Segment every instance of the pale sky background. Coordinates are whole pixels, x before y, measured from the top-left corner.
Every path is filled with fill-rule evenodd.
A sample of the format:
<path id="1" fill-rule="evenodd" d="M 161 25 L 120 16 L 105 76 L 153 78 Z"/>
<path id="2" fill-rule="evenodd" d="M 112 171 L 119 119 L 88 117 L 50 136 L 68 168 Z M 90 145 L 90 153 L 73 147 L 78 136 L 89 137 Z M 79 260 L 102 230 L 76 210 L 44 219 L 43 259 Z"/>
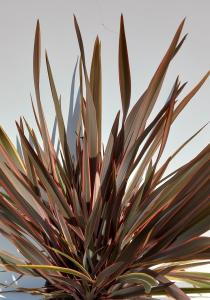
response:
<path id="1" fill-rule="evenodd" d="M 30 93 L 34 94 L 32 71 L 32 61 L 34 34 L 36 21 L 39 17 L 41 26 L 42 38 L 42 53 L 47 49 L 51 63 L 58 92 L 62 94 L 62 106 L 66 117 L 67 116 L 71 78 L 73 70 L 79 51 L 73 24 L 73 13 L 77 17 L 84 41 L 86 52 L 86 57 L 89 67 L 95 37 L 98 34 L 102 44 L 103 106 L 103 137 L 105 143 L 115 115 L 121 105 L 118 81 L 118 40 L 120 13 L 124 14 L 125 25 L 132 78 L 132 103 L 133 105 L 145 89 L 164 54 L 181 20 L 186 16 L 186 23 L 182 34 L 189 33 L 188 37 L 181 50 L 174 60 L 170 67 L 156 109 L 160 108 L 165 102 L 171 87 L 178 74 L 183 83 L 188 80 L 188 84 L 181 96 L 185 95 L 201 78 L 210 68 L 210 0 L 178 0 L 174 1 L 168 0 L 104 0 L 40 0 L 0 0 L 0 106 L 0 123 L 14 142 L 17 131 L 14 123 L 20 116 L 24 115 L 31 125 L 35 127 L 30 101 Z M 163 160 L 169 155 L 189 137 L 203 125 L 210 120 L 210 81 L 207 82 L 173 125 Z M 170 170 L 177 167 L 182 163 L 192 158 L 210 141 L 209 125 L 177 158 L 171 165 Z M 46 67 L 43 59 L 42 63 L 41 90 L 42 99 L 51 129 L 54 116 L 54 110 L 46 74 Z M 0 248 L 9 248 L 8 244 L 0 236 Z"/>

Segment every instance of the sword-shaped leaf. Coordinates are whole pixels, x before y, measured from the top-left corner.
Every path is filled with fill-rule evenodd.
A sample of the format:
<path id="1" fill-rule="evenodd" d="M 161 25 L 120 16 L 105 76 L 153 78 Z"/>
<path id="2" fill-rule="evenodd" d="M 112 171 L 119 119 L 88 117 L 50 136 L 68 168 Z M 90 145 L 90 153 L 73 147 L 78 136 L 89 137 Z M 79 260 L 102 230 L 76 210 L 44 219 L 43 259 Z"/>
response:
<path id="1" fill-rule="evenodd" d="M 97 125 L 98 131 L 98 148 L 100 152 L 101 146 L 101 140 L 102 120 L 102 81 L 101 60 L 101 44 L 99 40 L 98 35 L 95 41 L 92 59 L 90 75 L 90 87 L 92 92 L 93 100 L 96 112 Z"/>
<path id="2" fill-rule="evenodd" d="M 118 59 L 119 69 L 119 79 L 120 87 L 121 97 L 123 112 L 123 119 L 125 122 L 126 115 L 127 115 L 130 104 L 131 90 L 131 79 L 129 62 L 127 46 L 126 38 L 125 34 L 124 21 L 123 15 L 121 15 L 120 29 L 119 42 L 119 55 Z"/>

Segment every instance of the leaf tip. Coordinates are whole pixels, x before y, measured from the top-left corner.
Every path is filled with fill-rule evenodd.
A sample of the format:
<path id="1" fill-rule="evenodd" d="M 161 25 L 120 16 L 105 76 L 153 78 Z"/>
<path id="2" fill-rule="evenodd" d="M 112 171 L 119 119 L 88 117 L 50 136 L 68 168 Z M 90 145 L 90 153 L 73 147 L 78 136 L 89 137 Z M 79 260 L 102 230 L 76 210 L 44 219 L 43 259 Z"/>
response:
<path id="1" fill-rule="evenodd" d="M 40 23 L 39 19 L 37 19 L 36 26 L 35 34 L 36 38 L 39 38 L 40 40 Z"/>
<path id="2" fill-rule="evenodd" d="M 74 25 L 77 26 L 78 26 L 77 18 L 76 17 L 74 13 L 73 15 L 74 21 Z"/>

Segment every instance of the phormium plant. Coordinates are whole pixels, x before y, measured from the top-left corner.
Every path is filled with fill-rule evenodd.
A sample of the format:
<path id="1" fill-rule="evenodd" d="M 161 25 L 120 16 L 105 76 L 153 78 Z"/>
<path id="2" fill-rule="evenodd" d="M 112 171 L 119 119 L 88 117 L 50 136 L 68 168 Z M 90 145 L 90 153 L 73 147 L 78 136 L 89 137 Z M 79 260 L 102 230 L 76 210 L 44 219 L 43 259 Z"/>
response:
<path id="1" fill-rule="evenodd" d="M 61 298 L 66 299 L 149 299 L 153 296 L 166 295 L 175 299 L 190 299 L 188 294 L 202 292 L 210 292 L 210 273 L 187 271 L 191 267 L 210 263 L 210 238 L 202 235 L 210 228 L 210 215 L 209 144 L 198 155 L 168 175 L 163 175 L 170 162 L 184 146 L 194 138 L 205 126 L 200 129 L 182 145 L 160 166 L 159 161 L 166 144 L 171 125 L 207 79 L 209 71 L 201 80 L 183 99 L 177 101 L 185 85 L 176 79 L 165 104 L 152 121 L 147 122 L 161 89 L 169 65 L 181 47 L 186 37 L 180 38 L 184 21 L 179 26 L 167 51 L 144 93 L 130 110 L 131 82 L 130 71 L 123 16 L 121 16 L 119 39 L 119 83 L 122 106 L 122 118 L 117 112 L 106 147 L 102 147 L 102 91 L 101 68 L 101 44 L 98 36 L 95 42 L 90 73 L 88 73 L 82 39 L 76 18 L 74 20 L 81 56 L 79 64 L 80 87 L 75 108 L 71 102 L 67 126 L 65 126 L 61 108 L 61 102 L 56 89 L 47 53 L 46 64 L 56 115 L 53 132 L 51 137 L 46 123 L 40 96 L 40 25 L 37 21 L 34 48 L 33 70 L 37 110 L 32 102 L 35 118 L 42 142 L 38 143 L 38 136 L 23 117 L 16 123 L 19 135 L 16 148 L 2 128 L 0 130 L 0 232 L 13 243 L 24 258 L 15 257 L 4 251 L 0 251 L 1 268 L 24 275 L 40 276 L 46 280 L 46 285 L 38 289 L 17 289 L 31 293 L 40 294 L 49 299 Z M 174 283 L 178 281 L 189 282 L 191 287 L 181 288 Z M 55 146 L 56 127 L 59 133 L 59 144 Z"/>

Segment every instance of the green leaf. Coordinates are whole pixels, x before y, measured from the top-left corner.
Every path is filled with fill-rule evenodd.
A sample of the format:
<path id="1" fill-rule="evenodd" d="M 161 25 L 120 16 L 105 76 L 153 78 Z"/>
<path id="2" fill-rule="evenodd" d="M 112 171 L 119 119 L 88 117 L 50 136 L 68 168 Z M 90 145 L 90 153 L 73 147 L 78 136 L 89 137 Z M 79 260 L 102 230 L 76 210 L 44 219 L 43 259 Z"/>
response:
<path id="1" fill-rule="evenodd" d="M 143 295 L 142 287 L 138 286 L 135 287 L 132 287 L 124 288 L 114 291 L 110 294 L 110 297 L 112 297 L 112 299 L 129 299 L 131 297 L 137 297 L 138 295 L 138 300 L 151 300 L 155 298 L 148 298 L 148 296 L 143 296 L 142 293 Z"/>
<path id="2" fill-rule="evenodd" d="M 144 273 L 138 272 L 140 273 L 131 273 L 122 275 L 117 278 L 117 280 L 124 281 L 122 282 L 136 283 L 136 284 L 140 283 L 144 286 L 145 290 L 145 292 L 149 294 L 151 291 L 152 287 L 157 287 L 158 285 L 158 281 L 151 276 L 145 273 Z"/>
<path id="3" fill-rule="evenodd" d="M 4 148 L 7 153 L 15 166 L 22 171 L 25 172 L 25 167 L 19 155 L 17 149 L 16 151 L 15 147 L 5 132 L 1 126 L 0 127 L 0 143 Z"/>
<path id="4" fill-rule="evenodd" d="M 51 247 L 48 248 L 51 249 L 55 252 L 55 253 L 60 254 L 60 255 L 65 257 L 71 261 L 73 263 L 82 271 L 83 271 L 83 273 L 91 279 L 90 275 L 84 267 L 77 261 L 73 258 L 59 250 Z"/>
<path id="5" fill-rule="evenodd" d="M 26 265 L 22 264 L 17 264 L 16 267 L 25 269 L 40 270 L 56 272 L 64 273 L 72 275 L 78 277 L 87 281 L 87 282 L 94 283 L 94 281 L 82 273 L 72 269 L 68 268 L 61 267 L 57 266 L 47 265 L 29 265 L 31 264 Z"/>

